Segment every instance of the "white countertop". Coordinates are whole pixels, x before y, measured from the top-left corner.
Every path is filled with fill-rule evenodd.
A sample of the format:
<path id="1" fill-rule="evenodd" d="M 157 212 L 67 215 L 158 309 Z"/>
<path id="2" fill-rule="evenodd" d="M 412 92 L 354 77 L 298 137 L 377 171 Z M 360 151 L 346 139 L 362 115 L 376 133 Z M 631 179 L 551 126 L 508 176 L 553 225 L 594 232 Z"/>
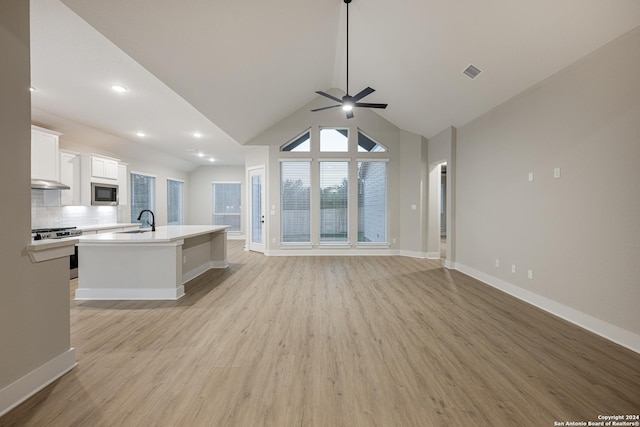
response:
<path id="1" fill-rule="evenodd" d="M 210 233 L 224 231 L 230 226 L 194 225 L 171 225 L 169 226 L 157 226 L 155 233 L 145 228 L 143 233 L 129 233 L 123 232 L 95 234 L 77 236 L 75 237 L 80 247 L 84 244 L 96 244 L 158 243 L 166 243 Z"/>
<path id="2" fill-rule="evenodd" d="M 75 227 L 79 230 L 86 232 L 104 230 L 119 228 L 132 227 L 137 227 L 141 224 L 137 223 L 115 223 L 113 224 L 92 225 L 86 226 L 81 226 Z"/>
<path id="3" fill-rule="evenodd" d="M 53 249 L 78 244 L 78 236 L 74 236 L 72 237 L 56 239 L 32 240 L 27 249 L 30 251 L 40 251 Z M 140 225 L 136 223 L 116 223 L 112 224 L 108 224 L 85 226 L 78 226 L 77 229 L 85 232 L 132 227 L 137 227 Z"/>

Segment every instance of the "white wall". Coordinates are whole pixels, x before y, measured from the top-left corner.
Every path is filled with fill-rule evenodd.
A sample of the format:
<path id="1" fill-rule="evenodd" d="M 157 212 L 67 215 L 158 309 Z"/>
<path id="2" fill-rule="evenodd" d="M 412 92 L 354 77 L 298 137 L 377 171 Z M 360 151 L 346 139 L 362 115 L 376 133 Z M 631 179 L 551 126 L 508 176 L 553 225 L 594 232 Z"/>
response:
<path id="1" fill-rule="evenodd" d="M 246 199 L 245 170 L 244 166 L 202 166 L 191 172 L 189 176 L 190 186 L 190 211 L 189 224 L 212 224 L 213 203 L 212 182 L 241 182 L 242 203 L 241 214 L 242 234 L 244 234 L 245 223 Z"/>
<path id="2" fill-rule="evenodd" d="M 427 142 L 422 136 L 405 131 L 400 131 L 400 187 L 390 187 L 391 191 L 396 192 L 400 195 L 400 246 L 406 255 L 425 256 L 426 224 L 427 216 L 426 212 L 427 202 L 427 183 L 424 172 L 425 167 L 424 160 L 427 150 Z"/>
<path id="3" fill-rule="evenodd" d="M 50 364 L 66 355 L 71 355 L 71 367 L 76 358 L 70 350 L 70 319 L 68 269 L 68 257 L 32 264 L 26 250 L 31 238 L 30 191 L 30 97 L 28 89 L 30 84 L 29 55 L 29 1 L 3 1 L 0 7 L 0 56 L 4 59 L 0 72 L 0 137 L 2 152 L 0 159 L 0 179 L 9 185 L 0 186 L 0 219 L 4 225 L 0 245 L 0 270 L 2 274 L 0 281 L 0 415 L 23 398 L 26 393 L 42 385 L 56 373 L 61 373 L 59 365 L 56 370 Z M 31 373 L 30 382 L 20 382 L 27 390 L 15 386 L 16 382 Z"/>
<path id="4" fill-rule="evenodd" d="M 640 334 L 640 205 L 640 83 L 640 27 L 630 32 L 525 92 L 459 129 L 457 136 L 457 235 L 457 263 L 625 330 Z M 553 179 L 553 169 L 561 167 L 561 179 Z M 527 278 L 527 269 L 534 271 L 533 281 Z M 534 172 L 534 182 L 528 182 L 528 172 Z M 516 274 L 511 273 L 511 264 L 516 265 Z M 495 259 L 500 259 L 500 268 L 495 267 Z"/>

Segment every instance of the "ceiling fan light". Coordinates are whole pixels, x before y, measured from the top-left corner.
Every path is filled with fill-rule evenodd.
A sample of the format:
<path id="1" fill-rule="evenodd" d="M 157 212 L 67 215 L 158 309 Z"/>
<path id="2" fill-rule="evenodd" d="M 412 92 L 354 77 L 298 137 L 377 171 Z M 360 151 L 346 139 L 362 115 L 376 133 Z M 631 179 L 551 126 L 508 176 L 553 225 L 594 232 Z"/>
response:
<path id="1" fill-rule="evenodd" d="M 352 111 L 353 109 L 353 104 L 349 103 L 344 103 L 342 107 L 343 110 L 346 111 Z"/>

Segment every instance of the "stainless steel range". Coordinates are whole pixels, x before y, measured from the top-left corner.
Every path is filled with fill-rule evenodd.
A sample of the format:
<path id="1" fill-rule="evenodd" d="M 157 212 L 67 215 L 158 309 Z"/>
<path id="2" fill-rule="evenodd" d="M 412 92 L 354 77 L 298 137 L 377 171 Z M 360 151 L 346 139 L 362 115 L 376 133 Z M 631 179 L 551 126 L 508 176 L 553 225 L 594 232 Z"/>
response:
<path id="1" fill-rule="evenodd" d="M 72 237 L 81 235 L 83 230 L 79 230 L 75 227 L 62 227 L 60 228 L 48 228 L 32 229 L 32 236 L 33 240 L 59 239 Z M 78 248 L 76 244 L 75 250 L 73 255 L 70 255 L 70 278 L 72 279 L 78 277 Z"/>
<path id="2" fill-rule="evenodd" d="M 32 229 L 32 236 L 34 240 L 57 239 L 72 237 L 77 236 L 82 234 L 82 231 L 77 229 L 76 227 L 64 227 L 60 228 L 50 228 Z"/>

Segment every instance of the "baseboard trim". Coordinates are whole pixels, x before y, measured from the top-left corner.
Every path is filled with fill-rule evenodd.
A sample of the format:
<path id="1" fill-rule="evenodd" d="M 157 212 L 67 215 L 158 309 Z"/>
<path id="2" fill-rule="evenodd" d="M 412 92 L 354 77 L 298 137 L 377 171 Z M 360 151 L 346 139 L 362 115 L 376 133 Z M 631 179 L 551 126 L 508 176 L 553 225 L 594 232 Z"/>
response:
<path id="1" fill-rule="evenodd" d="M 330 248 L 327 247 L 323 248 L 311 248 L 305 249 L 295 248 L 267 250 L 263 253 L 267 256 L 389 256 L 398 255 L 397 251 L 384 248 L 368 248 L 364 249 L 360 248 L 341 249 L 336 247 Z"/>
<path id="2" fill-rule="evenodd" d="M 155 288 L 105 288 L 99 289 L 77 288 L 75 300 L 176 300 L 184 296 L 184 286 L 182 285 L 171 289 Z"/>
<path id="3" fill-rule="evenodd" d="M 640 354 L 640 335 L 634 333 L 552 300 L 529 291 L 460 263 L 455 263 L 454 267 L 459 271 L 530 304 L 594 333 L 606 339 L 629 349 Z"/>
<path id="4" fill-rule="evenodd" d="M 265 250 L 264 255 L 269 256 L 400 256 L 423 259 L 428 259 L 427 253 L 422 252 L 393 249 L 388 248 L 362 247 L 343 249 L 332 247 L 314 248 L 312 247 L 303 249 L 291 247 L 284 249 Z"/>
<path id="5" fill-rule="evenodd" d="M 428 259 L 428 253 L 416 251 L 415 251 L 400 250 L 396 252 L 396 254 L 401 256 L 415 258 L 424 259 Z"/>
<path id="6" fill-rule="evenodd" d="M 223 261 L 210 261 L 191 270 L 187 272 L 182 274 L 182 283 L 183 285 L 189 281 L 194 279 L 204 273 L 210 269 L 218 269 L 227 268 L 229 265 L 226 259 Z"/>
<path id="7" fill-rule="evenodd" d="M 65 374 L 76 366 L 76 352 L 74 347 L 70 349 L 42 365 L 31 372 L 0 390 L 0 416 L 5 414 Z"/>
<path id="8" fill-rule="evenodd" d="M 426 257 L 428 259 L 440 259 L 440 252 L 427 252 Z"/>

